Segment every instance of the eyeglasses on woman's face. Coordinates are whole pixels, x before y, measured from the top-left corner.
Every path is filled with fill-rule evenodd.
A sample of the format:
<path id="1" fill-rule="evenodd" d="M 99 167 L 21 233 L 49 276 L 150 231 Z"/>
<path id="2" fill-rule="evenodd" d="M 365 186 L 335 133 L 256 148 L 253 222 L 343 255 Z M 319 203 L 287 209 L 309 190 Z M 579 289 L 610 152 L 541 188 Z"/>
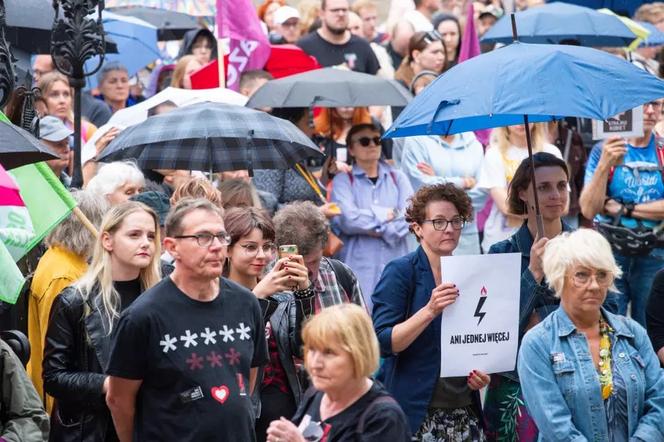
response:
<path id="1" fill-rule="evenodd" d="M 599 270 L 593 271 L 586 269 L 580 269 L 572 272 L 570 276 L 571 282 L 578 288 L 585 288 L 589 286 L 593 278 L 599 287 L 605 288 L 609 287 L 614 281 L 614 277 L 611 272 L 604 270 Z"/>
<path id="2" fill-rule="evenodd" d="M 454 217 L 449 220 L 442 218 L 433 219 L 429 220 L 423 220 L 421 224 L 427 223 L 431 223 L 434 229 L 438 231 L 443 231 L 447 229 L 448 225 L 451 225 L 454 230 L 461 230 L 465 226 L 466 220 L 460 217 Z"/>
<path id="3" fill-rule="evenodd" d="M 378 136 L 372 137 L 368 137 L 364 136 L 359 138 L 354 141 L 355 143 L 359 143 L 362 147 L 369 147 L 372 142 L 375 146 L 381 146 L 381 138 Z"/>
<path id="4" fill-rule="evenodd" d="M 257 256 L 262 249 L 263 254 L 267 256 L 272 256 L 276 250 L 276 245 L 273 243 L 266 243 L 261 246 L 257 244 L 253 243 L 246 244 L 241 244 L 239 245 L 247 256 Z"/>

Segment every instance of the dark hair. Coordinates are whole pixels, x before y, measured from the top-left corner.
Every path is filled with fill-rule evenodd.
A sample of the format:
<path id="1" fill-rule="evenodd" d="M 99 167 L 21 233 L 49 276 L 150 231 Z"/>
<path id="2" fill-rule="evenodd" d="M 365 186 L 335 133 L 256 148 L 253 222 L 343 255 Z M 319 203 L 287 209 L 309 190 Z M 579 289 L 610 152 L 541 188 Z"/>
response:
<path id="1" fill-rule="evenodd" d="M 172 108 L 177 108 L 178 106 L 177 104 L 170 100 L 166 100 L 166 101 L 160 103 L 156 105 L 148 110 L 148 117 L 149 117 L 165 113 L 164 108 L 169 108 L 167 109 L 172 110 Z"/>
<path id="2" fill-rule="evenodd" d="M 531 174 L 530 161 L 527 157 L 521 163 L 516 170 L 510 183 L 508 190 L 507 203 L 509 212 L 516 215 L 523 215 L 527 213 L 527 208 L 525 203 L 520 199 L 519 194 L 521 190 L 527 190 L 531 183 Z M 561 159 L 552 154 L 545 152 L 538 152 L 533 155 L 533 159 L 535 170 L 541 167 L 560 167 L 565 173 L 568 180 L 569 178 L 569 170 L 567 164 Z"/>
<path id="3" fill-rule="evenodd" d="M 446 45 L 438 31 L 434 30 L 428 32 L 420 31 L 413 34 L 409 40 L 407 56 L 403 58 L 405 62 L 409 62 L 413 61 L 412 54 L 415 50 L 421 51 L 425 50 L 427 46 L 435 41 L 440 41 L 443 46 L 445 54 L 446 54 Z M 447 67 L 448 61 L 446 55 L 445 59 L 445 64 L 443 67 L 443 71 L 445 71 Z"/>
<path id="4" fill-rule="evenodd" d="M 381 128 L 372 122 L 373 123 L 364 123 L 353 125 L 349 130 L 345 139 L 346 144 L 347 148 L 351 146 L 351 141 L 354 135 L 364 130 L 370 130 L 380 134 L 382 133 Z"/>
<path id="5" fill-rule="evenodd" d="M 426 207 L 430 202 L 439 201 L 447 201 L 453 204 L 463 219 L 469 222 L 473 217 L 473 212 L 472 203 L 469 197 L 464 190 L 451 183 L 442 183 L 433 185 L 423 186 L 409 199 L 409 203 L 406 212 L 405 218 L 408 223 L 416 223 L 421 225 L 426 218 Z M 411 224 L 410 231 L 415 233 Z"/>
<path id="6" fill-rule="evenodd" d="M 457 17 L 451 14 L 443 13 L 438 13 L 432 20 L 433 27 L 437 32 L 439 24 L 445 21 L 452 21 L 456 24 L 458 33 L 458 39 L 459 39 L 455 55 L 455 60 L 448 60 L 448 62 L 454 62 L 458 61 L 461 46 L 461 42 L 463 34 L 459 20 Z"/>
<path id="7" fill-rule="evenodd" d="M 242 238 L 250 234 L 254 229 L 258 229 L 262 233 L 265 240 L 271 241 L 275 241 L 275 230 L 273 222 L 264 211 L 253 207 L 234 207 L 226 211 L 224 218 L 225 229 L 231 238 L 230 246 L 234 245 Z"/>
<path id="8" fill-rule="evenodd" d="M 276 117 L 284 119 L 289 121 L 297 126 L 298 123 L 306 114 L 309 108 L 303 107 L 282 108 L 276 107 L 272 109 L 271 114 Z"/>

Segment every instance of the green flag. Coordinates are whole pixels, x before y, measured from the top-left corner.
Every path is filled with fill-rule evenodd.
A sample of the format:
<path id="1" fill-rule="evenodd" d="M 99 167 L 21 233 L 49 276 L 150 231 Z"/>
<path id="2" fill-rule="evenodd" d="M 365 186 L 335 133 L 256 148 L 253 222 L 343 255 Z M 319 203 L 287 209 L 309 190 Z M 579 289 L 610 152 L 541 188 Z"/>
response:
<path id="1" fill-rule="evenodd" d="M 21 257 L 36 245 L 56 226 L 71 213 L 76 204 L 75 200 L 46 163 L 42 162 L 26 165 L 9 171 L 18 184 L 21 198 L 28 210 L 35 235 L 28 241 L 21 245 L 22 252 Z M 20 259 L 14 254 L 14 259 Z"/>
<path id="2" fill-rule="evenodd" d="M 14 262 L 14 261 L 2 242 L 0 242 L 0 300 L 4 301 L 11 304 L 15 304 L 25 281 L 20 271 Z"/>

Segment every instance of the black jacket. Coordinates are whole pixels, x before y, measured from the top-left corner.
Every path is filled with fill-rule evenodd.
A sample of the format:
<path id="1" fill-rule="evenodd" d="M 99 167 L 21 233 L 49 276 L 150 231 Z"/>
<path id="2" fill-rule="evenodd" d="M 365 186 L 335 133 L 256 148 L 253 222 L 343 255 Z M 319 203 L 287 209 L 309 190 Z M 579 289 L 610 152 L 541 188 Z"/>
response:
<path id="1" fill-rule="evenodd" d="M 55 398 L 55 405 L 52 415 L 51 441 L 117 441 L 110 412 L 106 405 L 103 384 L 106 377 L 103 367 L 107 365 L 110 349 L 110 336 L 105 325 L 105 312 L 100 296 L 96 296 L 96 289 L 85 303 L 79 290 L 70 286 L 63 290 L 54 302 L 46 336 L 43 368 L 44 390 Z"/>
<path id="2" fill-rule="evenodd" d="M 295 359 L 303 359 L 301 334 L 302 324 L 306 319 L 314 314 L 315 293 L 312 289 L 310 296 L 297 298 L 292 294 L 281 293 L 259 301 L 263 310 L 265 322 L 270 324 L 277 343 L 279 359 L 284 369 L 290 389 L 296 404 L 299 404 L 303 394 L 307 387 L 306 378 L 296 366 Z M 262 379 L 263 368 L 261 367 L 258 379 Z"/>

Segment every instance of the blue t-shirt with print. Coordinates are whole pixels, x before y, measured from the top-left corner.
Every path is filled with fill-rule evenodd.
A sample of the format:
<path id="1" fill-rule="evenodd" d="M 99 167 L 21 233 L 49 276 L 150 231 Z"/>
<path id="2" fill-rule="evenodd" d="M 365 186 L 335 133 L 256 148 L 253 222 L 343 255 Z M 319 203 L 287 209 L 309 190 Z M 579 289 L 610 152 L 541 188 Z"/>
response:
<path id="1" fill-rule="evenodd" d="M 655 138 L 653 134 L 647 147 L 635 147 L 628 144 L 627 151 L 622 164 L 616 167 L 608 187 L 607 196 L 622 202 L 638 204 L 664 199 L 664 184 L 657 156 Z M 589 184 L 600 160 L 603 144 L 597 143 L 592 150 L 585 170 L 584 186 Z M 630 228 L 637 228 L 637 222 L 632 218 L 622 217 L 620 223 L 624 226 Z M 646 227 L 655 227 L 660 222 L 656 221 L 641 220 Z M 597 214 L 595 221 L 606 222 L 611 222 L 611 218 Z"/>

